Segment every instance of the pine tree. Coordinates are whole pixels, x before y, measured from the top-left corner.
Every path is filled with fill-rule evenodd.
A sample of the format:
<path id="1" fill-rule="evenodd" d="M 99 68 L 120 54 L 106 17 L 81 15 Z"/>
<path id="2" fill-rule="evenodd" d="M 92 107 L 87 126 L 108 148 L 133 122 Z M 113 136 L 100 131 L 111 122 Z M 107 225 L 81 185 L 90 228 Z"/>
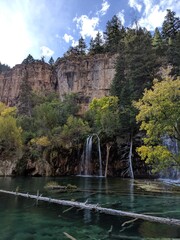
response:
<path id="1" fill-rule="evenodd" d="M 118 46 L 119 41 L 123 38 L 125 31 L 124 27 L 122 26 L 121 22 L 117 16 L 115 14 L 111 20 L 112 21 L 108 21 L 106 26 L 106 30 L 104 34 L 105 36 L 105 41 L 106 51 L 109 52 L 117 52 Z"/>
<path id="2" fill-rule="evenodd" d="M 45 56 L 42 56 L 41 59 L 42 62 L 45 63 Z"/>
<path id="3" fill-rule="evenodd" d="M 116 63 L 116 72 L 113 80 L 111 85 L 110 92 L 111 95 L 116 96 L 122 101 L 124 93 L 123 87 L 125 84 L 126 79 L 125 78 L 125 46 L 124 41 L 120 41 L 119 43 L 118 52 L 119 54 Z"/>
<path id="4" fill-rule="evenodd" d="M 154 35 L 152 39 L 152 46 L 155 51 L 156 55 L 159 56 L 160 56 L 164 55 L 164 44 L 162 38 L 161 33 L 160 33 L 158 28 L 155 28 Z"/>
<path id="5" fill-rule="evenodd" d="M 174 39 L 178 31 L 180 31 L 180 21 L 179 17 L 175 17 L 175 12 L 174 12 L 169 9 L 167 9 L 167 13 L 165 17 L 165 19 L 162 26 L 162 33 L 163 39 L 165 39 L 167 43 L 169 38 L 170 38 Z"/>
<path id="6" fill-rule="evenodd" d="M 173 75 L 175 74 L 179 74 L 180 70 L 180 63 L 179 44 L 180 38 L 179 40 L 180 28 L 180 20 L 178 16 L 177 18 L 175 12 L 174 12 L 168 9 L 164 21 L 162 25 L 162 36 L 164 47 L 164 52 L 166 63 L 166 65 L 170 65 L 173 67 L 172 70 L 171 74 Z"/>
<path id="7" fill-rule="evenodd" d="M 0 61 L 0 73 L 7 71 L 11 69 L 8 65 L 4 64 L 3 65 Z"/>
<path id="8" fill-rule="evenodd" d="M 49 63 L 52 67 L 54 64 L 54 60 L 52 56 L 51 57 L 49 60 Z"/>
<path id="9" fill-rule="evenodd" d="M 33 59 L 32 55 L 29 54 L 26 59 L 23 60 L 22 64 L 29 64 L 35 62 L 34 57 Z"/>
<path id="10" fill-rule="evenodd" d="M 129 30 L 125 38 L 125 51 L 126 57 L 125 55 L 126 73 L 126 78 L 129 82 L 130 92 L 129 92 L 131 100 L 136 100 L 140 98 L 144 89 L 150 87 L 152 83 L 153 75 L 153 70 L 155 61 L 155 57 L 153 54 L 151 43 L 151 36 L 149 32 L 145 29 L 140 28 L 136 30 L 133 29 Z"/>
<path id="11" fill-rule="evenodd" d="M 180 75 L 180 50 L 179 52 L 180 46 L 180 30 L 176 35 L 176 37 L 174 39 L 170 38 L 169 39 L 167 47 L 166 58 L 167 56 L 167 63 L 173 66 L 173 68 L 171 74 L 174 75 Z"/>
<path id="12" fill-rule="evenodd" d="M 94 40 L 93 37 L 90 42 L 90 46 L 89 53 L 92 54 L 96 54 L 103 53 L 104 51 L 103 43 L 102 34 L 101 36 L 100 32 L 98 32 Z"/>
<path id="13" fill-rule="evenodd" d="M 31 85 L 28 80 L 28 75 L 26 72 L 26 76 L 23 79 L 20 86 L 18 102 L 18 114 L 23 115 L 29 116 L 30 118 L 32 115 L 32 100 L 33 102 L 32 95 L 32 89 Z"/>
<path id="14" fill-rule="evenodd" d="M 151 44 L 151 36 L 149 32 L 145 29 L 140 28 L 138 29 L 129 29 L 126 34 L 123 41 L 120 42 L 119 47 L 119 56 L 117 60 L 116 67 L 116 72 L 111 88 L 111 93 L 119 97 L 119 102 L 122 116 L 120 117 L 122 126 L 126 132 L 128 131 L 133 132 L 136 127 L 136 123 L 135 119 L 136 111 L 132 105 L 132 101 L 137 100 L 141 97 L 144 89 L 150 87 L 152 83 L 153 75 L 153 70 L 155 62 Z"/>
<path id="15" fill-rule="evenodd" d="M 69 47 L 68 51 L 65 53 L 64 52 L 64 57 L 76 56 L 79 55 L 79 51 L 77 46 L 75 47 L 71 47 L 73 46 Z"/>
<path id="16" fill-rule="evenodd" d="M 83 37 L 81 37 L 78 42 L 78 44 L 77 48 L 80 55 L 85 55 L 86 53 L 86 49 L 87 47 L 85 41 Z"/>

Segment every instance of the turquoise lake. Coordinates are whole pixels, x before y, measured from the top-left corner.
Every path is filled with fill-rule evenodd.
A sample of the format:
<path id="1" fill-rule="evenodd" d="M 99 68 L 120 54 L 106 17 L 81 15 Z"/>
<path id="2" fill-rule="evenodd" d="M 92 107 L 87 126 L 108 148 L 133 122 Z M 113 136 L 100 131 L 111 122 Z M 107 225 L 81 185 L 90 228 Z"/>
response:
<path id="1" fill-rule="evenodd" d="M 112 216 L 74 208 L 70 209 L 67 207 L 45 202 L 39 202 L 37 207 L 35 200 L 0 193 L 0 240 L 61 240 L 70 239 L 68 235 L 78 240 L 129 239 L 180 239 L 180 228 L 176 226 L 172 226 L 140 220 L 132 222 L 127 222 L 132 218 Z M 70 200 L 84 202 L 88 199 L 88 203 L 98 204 L 103 207 L 111 208 L 131 212 L 149 214 L 154 216 L 180 219 L 180 186 L 175 186 L 156 180 L 132 180 L 116 178 L 110 178 L 106 179 L 102 178 L 69 177 L 53 178 L 22 178 L 0 177 L 0 189 L 15 191 L 18 187 L 18 191 L 23 193 L 36 194 L 37 190 L 44 196 L 60 199 Z M 44 188 L 46 184 L 51 181 L 55 181 L 62 185 L 72 184 L 77 186 L 80 191 L 74 192 L 68 192 L 49 191 Z M 113 229 L 111 235 L 107 234 L 109 229 Z M 121 225 L 126 222 L 124 226 Z"/>

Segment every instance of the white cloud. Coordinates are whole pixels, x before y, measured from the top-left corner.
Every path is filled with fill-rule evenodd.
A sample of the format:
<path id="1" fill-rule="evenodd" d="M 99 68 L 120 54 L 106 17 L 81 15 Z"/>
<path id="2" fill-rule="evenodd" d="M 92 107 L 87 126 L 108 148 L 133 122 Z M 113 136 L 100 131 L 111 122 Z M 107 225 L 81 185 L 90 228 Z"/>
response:
<path id="1" fill-rule="evenodd" d="M 176 16 L 180 16 L 180 1 L 178 0 L 159 0 L 159 4 L 157 4 L 161 7 L 159 8 L 163 10 L 169 9 L 173 10 L 176 14 Z"/>
<path id="2" fill-rule="evenodd" d="M 63 37 L 63 38 L 66 43 L 70 43 L 71 41 L 71 46 L 74 47 L 78 45 L 78 41 L 74 40 L 74 37 L 70 35 L 69 36 L 66 32 Z"/>
<path id="3" fill-rule="evenodd" d="M 158 5 L 156 5 L 151 8 L 151 9 L 147 14 L 143 15 L 143 16 L 139 21 L 139 25 L 146 28 L 151 31 L 152 31 L 156 28 L 154 27 L 158 27 L 162 26 L 163 20 L 164 22 L 164 17 L 166 14 L 166 10 L 162 11 Z"/>
<path id="4" fill-rule="evenodd" d="M 120 21 L 121 21 L 122 25 L 124 25 L 125 21 L 124 14 L 124 10 L 121 11 L 116 14 Z"/>
<path id="5" fill-rule="evenodd" d="M 41 46 L 43 47 L 40 47 L 41 51 L 41 56 L 47 57 L 51 57 L 54 53 L 54 51 L 49 48 L 45 46 Z"/>
<path id="6" fill-rule="evenodd" d="M 172 0 L 159 0 L 159 2 L 157 2 L 157 0 L 155 5 L 154 2 L 150 0 L 143 0 L 144 5 L 145 9 L 139 21 L 140 26 L 145 27 L 149 30 L 152 31 L 157 27 L 161 27 L 164 20 L 164 18 L 167 13 L 166 9 L 170 9 L 174 11 L 175 11 L 177 16 L 180 15 L 180 1 Z"/>
<path id="7" fill-rule="evenodd" d="M 73 38 L 71 46 L 74 47 L 78 45 L 78 41 L 75 41 Z"/>
<path id="8" fill-rule="evenodd" d="M 143 14 L 146 15 L 151 11 L 151 9 L 153 6 L 154 5 L 152 0 L 143 0 L 144 6 L 145 6 L 145 10 Z"/>
<path id="9" fill-rule="evenodd" d="M 66 32 L 63 37 L 63 39 L 64 39 L 66 43 L 70 43 L 69 42 L 74 40 L 74 39 L 70 34 L 69 36 Z"/>
<path id="10" fill-rule="evenodd" d="M 110 5 L 108 2 L 109 1 L 103 0 L 101 11 L 100 9 L 97 13 L 98 14 L 102 15 L 102 16 L 106 14 L 108 9 L 109 9 Z"/>
<path id="11" fill-rule="evenodd" d="M 129 0 L 128 4 L 129 4 L 130 7 L 134 8 L 134 9 L 139 11 L 140 12 L 141 12 L 142 6 L 139 2 L 138 0 Z"/>
<path id="12" fill-rule="evenodd" d="M 80 18 L 76 17 L 72 20 L 75 22 L 76 22 L 76 26 L 79 30 L 80 28 L 80 35 L 84 38 L 89 37 L 93 37 L 94 39 L 98 31 L 97 29 L 96 31 L 96 28 L 99 24 L 99 19 L 98 17 L 94 17 L 90 18 L 86 15 L 81 15 L 83 16 L 78 17 Z"/>
<path id="13" fill-rule="evenodd" d="M 76 26 L 79 31 L 80 35 L 84 38 L 88 37 L 95 38 L 98 32 L 103 32 L 99 29 L 98 28 L 100 20 L 100 17 L 104 16 L 107 12 L 110 6 L 110 5 L 107 0 L 103 0 L 101 5 L 101 9 L 94 14 L 94 17 L 90 17 L 86 15 L 82 15 L 79 17 L 76 16 L 73 20 L 73 22 L 76 22 Z M 121 20 L 123 16 L 121 14 Z M 93 13 L 91 12 L 90 12 L 91 14 Z"/>

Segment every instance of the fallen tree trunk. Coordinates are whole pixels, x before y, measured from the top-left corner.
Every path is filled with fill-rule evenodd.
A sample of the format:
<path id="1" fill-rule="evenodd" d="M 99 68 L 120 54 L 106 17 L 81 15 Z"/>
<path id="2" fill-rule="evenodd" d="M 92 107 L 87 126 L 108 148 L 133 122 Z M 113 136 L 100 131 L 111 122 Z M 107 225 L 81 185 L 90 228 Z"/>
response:
<path id="1" fill-rule="evenodd" d="M 23 193 L 8 191 L 4 190 L 0 190 L 0 193 L 4 193 L 13 195 L 18 196 L 34 199 L 36 200 L 36 202 L 40 201 L 44 201 L 46 202 L 59 204 L 61 205 L 74 207 L 84 209 L 92 210 L 96 212 L 104 213 L 109 215 L 122 216 L 127 217 L 140 219 L 148 221 L 161 223 L 171 225 L 175 225 L 180 226 L 180 219 L 166 218 L 159 217 L 148 215 L 136 213 L 129 212 L 118 210 L 108 208 L 104 208 L 94 204 L 90 204 L 79 202 L 74 202 L 72 201 L 55 199 L 47 197 L 42 197 L 42 195 L 39 195 L 39 191 L 38 190 L 37 195 L 32 195 L 28 193 L 27 194 Z"/>

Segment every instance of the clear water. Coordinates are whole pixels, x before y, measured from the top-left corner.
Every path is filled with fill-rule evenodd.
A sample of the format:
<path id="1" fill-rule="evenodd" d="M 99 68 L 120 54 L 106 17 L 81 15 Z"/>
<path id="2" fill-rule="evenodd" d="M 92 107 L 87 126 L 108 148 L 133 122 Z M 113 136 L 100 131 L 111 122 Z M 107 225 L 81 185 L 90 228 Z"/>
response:
<path id="1" fill-rule="evenodd" d="M 5 240 L 66 240 L 69 238 L 63 232 L 67 233 L 78 240 L 131 239 L 180 239 L 180 229 L 177 227 L 140 220 L 128 223 L 123 228 L 122 224 L 127 221 L 131 220 L 130 218 L 111 216 L 93 212 L 86 210 L 73 209 L 66 211 L 69 208 L 50 203 L 40 202 L 37 207 L 34 200 L 22 198 L 0 193 L 0 239 Z M 102 206 L 127 211 L 141 213 L 148 213 L 156 216 L 177 218 L 180 219 L 180 194 L 179 187 L 176 186 L 176 189 L 171 185 L 154 181 L 147 181 L 143 180 L 139 182 L 144 185 L 158 184 L 158 190 L 146 191 L 141 188 L 132 180 L 115 179 L 71 177 L 69 178 L 0 178 L 0 189 L 14 190 L 18 187 L 20 192 L 36 193 L 38 189 L 43 196 L 50 196 L 54 198 L 73 200 L 84 202 L 88 199 L 88 203 L 97 203 Z M 52 192 L 48 192 L 44 187 L 46 183 L 53 180 L 61 184 L 76 184 L 81 191 L 68 193 Z M 112 227 L 112 233 L 109 237 L 108 230 Z"/>

